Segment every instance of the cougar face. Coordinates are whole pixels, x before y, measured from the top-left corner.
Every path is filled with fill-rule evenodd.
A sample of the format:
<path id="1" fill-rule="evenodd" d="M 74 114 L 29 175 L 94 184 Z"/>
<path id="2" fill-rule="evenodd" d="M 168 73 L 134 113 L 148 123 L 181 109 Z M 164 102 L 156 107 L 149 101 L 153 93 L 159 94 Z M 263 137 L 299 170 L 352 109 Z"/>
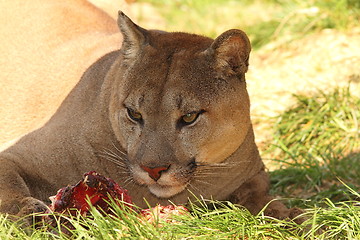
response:
<path id="1" fill-rule="evenodd" d="M 110 111 L 110 118 L 113 129 L 120 144 L 127 154 L 126 164 L 131 177 L 137 184 L 146 185 L 153 194 L 161 198 L 168 198 L 184 190 L 194 179 L 202 166 L 222 163 L 235 152 L 244 140 L 250 125 L 249 104 L 244 75 L 247 67 L 247 58 L 250 50 L 247 37 L 238 30 L 229 30 L 214 40 L 204 37 L 183 33 L 170 33 L 146 30 L 139 27 L 126 18 L 119 17 L 119 24 L 125 39 L 121 51 L 123 56 L 120 62 L 114 65 L 108 77 L 113 83 Z M 236 52 L 232 52 L 236 48 L 241 48 Z"/>

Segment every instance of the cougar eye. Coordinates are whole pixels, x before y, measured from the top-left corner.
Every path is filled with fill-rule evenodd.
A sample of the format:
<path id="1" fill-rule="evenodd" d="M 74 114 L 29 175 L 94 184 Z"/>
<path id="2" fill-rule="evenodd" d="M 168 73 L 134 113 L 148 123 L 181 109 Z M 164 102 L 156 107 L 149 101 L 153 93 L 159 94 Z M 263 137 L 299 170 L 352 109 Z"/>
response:
<path id="1" fill-rule="evenodd" d="M 193 113 L 188 113 L 184 115 L 183 115 L 181 119 L 183 123 L 187 124 L 191 124 L 192 123 L 196 120 L 199 115 L 199 113 L 195 112 L 191 112 Z"/>
<path id="2" fill-rule="evenodd" d="M 140 122 L 143 120 L 142 117 L 141 113 L 130 108 L 127 108 L 127 111 L 128 115 L 133 121 Z"/>
<path id="3" fill-rule="evenodd" d="M 203 111 L 193 112 L 191 112 L 186 114 L 182 116 L 180 120 L 180 124 L 185 125 L 190 125 L 196 121 L 198 119 L 199 115 L 203 113 L 205 111 L 201 110 Z"/>

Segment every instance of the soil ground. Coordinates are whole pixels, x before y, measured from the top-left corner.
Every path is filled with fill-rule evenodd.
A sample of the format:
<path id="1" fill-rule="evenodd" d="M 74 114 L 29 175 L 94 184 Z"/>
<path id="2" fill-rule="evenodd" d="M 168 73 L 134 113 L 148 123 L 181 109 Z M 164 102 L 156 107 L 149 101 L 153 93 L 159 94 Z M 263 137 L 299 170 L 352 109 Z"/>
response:
<path id="1" fill-rule="evenodd" d="M 308 94 L 320 90 L 327 92 L 338 86 L 345 87 L 350 85 L 351 93 L 360 97 L 360 29 L 355 29 L 351 32 L 341 32 L 334 30 L 327 29 L 320 32 L 309 35 L 303 38 L 287 44 L 271 43 L 259 50 L 253 53 L 250 62 L 250 69 L 247 75 L 248 90 L 252 101 L 252 114 L 258 143 L 261 147 L 263 142 L 271 138 L 269 130 L 269 118 L 276 116 L 282 112 L 293 104 L 293 99 L 292 95 L 302 93 Z"/>

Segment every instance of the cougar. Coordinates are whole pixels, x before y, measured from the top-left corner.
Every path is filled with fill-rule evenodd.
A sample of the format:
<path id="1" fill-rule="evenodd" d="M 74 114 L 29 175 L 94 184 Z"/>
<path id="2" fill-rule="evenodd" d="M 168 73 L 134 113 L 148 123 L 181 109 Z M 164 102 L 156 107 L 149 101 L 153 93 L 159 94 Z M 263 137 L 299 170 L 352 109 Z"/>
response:
<path id="1" fill-rule="evenodd" d="M 77 182 L 85 172 L 94 170 L 113 179 L 126 188 L 137 206 L 174 203 L 183 204 L 195 197 L 206 199 L 224 200 L 245 206 L 251 213 L 256 214 L 270 202 L 264 213 L 279 218 L 295 217 L 298 210 L 286 208 L 280 201 L 276 201 L 268 194 L 269 180 L 254 140 L 254 134 L 250 117 L 250 104 L 245 81 L 251 47 L 247 35 L 241 30 L 233 29 L 226 31 L 215 39 L 188 33 L 147 30 L 134 23 L 120 11 L 117 24 L 122 36 L 114 30 L 112 21 L 99 10 L 84 1 L 74 1 L 83 3 L 89 11 L 80 11 L 78 16 L 72 6 L 66 6 L 71 2 L 63 1 L 63 16 L 59 15 L 50 22 L 57 31 L 42 31 L 35 42 L 24 42 L 30 49 L 45 53 L 54 48 L 55 55 L 44 55 L 35 62 L 22 61 L 21 52 L 9 59 L 11 63 L 1 67 L 13 72 L 8 66 L 20 66 L 35 65 L 32 76 L 25 74 L 20 78 L 24 81 L 33 76 L 42 84 L 43 79 L 60 95 L 66 91 L 58 80 L 65 79 L 70 84 L 77 83 L 50 119 L 41 127 L 27 134 L 0 154 L 0 212 L 21 215 L 45 210 L 49 195 L 54 195 L 59 188 Z M 94 59 L 100 53 L 104 53 L 86 69 L 79 81 L 74 73 L 88 64 L 89 58 Z M 82 49 L 75 48 L 78 41 L 92 47 L 83 54 Z M 64 51 L 59 51 L 59 46 L 47 41 L 62 38 L 61 45 Z M 13 26 L 20 33 L 32 29 Z M 65 21 L 77 22 L 76 31 Z M 48 94 L 46 86 L 42 86 L 43 94 Z M 90 21 L 97 18 L 103 21 Z M 71 38 L 72 33 L 78 37 Z"/>

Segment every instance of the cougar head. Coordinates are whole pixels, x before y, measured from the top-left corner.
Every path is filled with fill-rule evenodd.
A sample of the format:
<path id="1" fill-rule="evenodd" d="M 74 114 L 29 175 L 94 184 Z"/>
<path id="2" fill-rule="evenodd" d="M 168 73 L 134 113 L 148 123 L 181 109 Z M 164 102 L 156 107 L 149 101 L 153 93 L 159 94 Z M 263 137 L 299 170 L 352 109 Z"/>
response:
<path id="1" fill-rule="evenodd" d="M 124 37 L 119 59 L 113 66 L 108 76 L 112 83 L 109 110 L 112 129 L 119 143 L 127 155 L 126 164 L 132 179 L 138 184 L 147 186 L 150 192 L 160 198 L 169 198 L 181 192 L 194 181 L 201 166 L 223 163 L 235 152 L 243 142 L 250 127 L 249 100 L 246 89 L 245 76 L 248 66 L 248 60 L 251 46 L 245 32 L 234 29 L 226 31 L 214 40 L 203 36 L 179 32 L 171 33 L 145 29 L 136 25 L 120 11 L 118 21 L 119 27 Z"/>

